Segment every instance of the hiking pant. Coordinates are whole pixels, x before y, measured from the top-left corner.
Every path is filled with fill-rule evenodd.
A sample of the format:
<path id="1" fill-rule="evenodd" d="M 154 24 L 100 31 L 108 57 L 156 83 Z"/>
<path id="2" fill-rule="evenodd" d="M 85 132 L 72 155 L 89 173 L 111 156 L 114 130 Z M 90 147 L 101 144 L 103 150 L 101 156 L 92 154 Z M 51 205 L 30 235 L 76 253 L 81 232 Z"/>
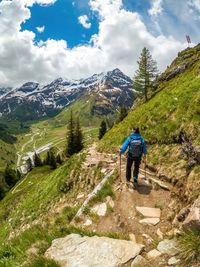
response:
<path id="1" fill-rule="evenodd" d="M 127 157 L 126 173 L 126 177 L 127 181 L 130 181 L 131 177 L 131 168 L 133 164 L 134 161 L 134 167 L 133 174 L 134 180 L 137 180 L 138 178 L 139 171 L 139 167 L 141 162 L 141 158 L 133 158 Z"/>

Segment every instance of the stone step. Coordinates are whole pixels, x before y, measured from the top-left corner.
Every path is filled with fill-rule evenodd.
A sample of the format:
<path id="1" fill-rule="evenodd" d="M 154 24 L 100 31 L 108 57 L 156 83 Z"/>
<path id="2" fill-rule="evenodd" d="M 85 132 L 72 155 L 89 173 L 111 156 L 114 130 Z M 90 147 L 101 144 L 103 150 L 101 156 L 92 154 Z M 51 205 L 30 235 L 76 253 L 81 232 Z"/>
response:
<path id="1" fill-rule="evenodd" d="M 160 218 L 161 214 L 161 210 L 159 208 L 143 207 L 138 207 L 137 205 L 136 210 L 140 213 L 145 217 Z"/>

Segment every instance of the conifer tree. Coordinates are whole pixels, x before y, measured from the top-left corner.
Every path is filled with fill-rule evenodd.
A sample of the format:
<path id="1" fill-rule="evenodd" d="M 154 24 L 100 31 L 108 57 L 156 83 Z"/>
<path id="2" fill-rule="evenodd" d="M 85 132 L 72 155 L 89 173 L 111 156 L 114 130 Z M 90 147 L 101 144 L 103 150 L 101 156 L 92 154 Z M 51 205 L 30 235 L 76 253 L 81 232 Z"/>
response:
<path id="1" fill-rule="evenodd" d="M 133 81 L 134 81 L 133 88 L 133 89 L 137 91 L 140 95 L 145 97 L 145 101 L 149 100 L 148 99 L 148 95 L 150 89 L 151 90 L 155 88 L 156 84 L 155 82 L 158 75 L 158 70 L 156 61 L 154 60 L 153 59 L 149 51 L 146 47 L 144 47 L 141 53 L 138 63 L 138 69 L 135 74 Z"/>
<path id="2" fill-rule="evenodd" d="M 29 157 L 26 162 L 27 166 L 27 170 L 30 171 L 33 169 L 33 165 L 31 160 L 30 157 Z"/>
<path id="3" fill-rule="evenodd" d="M 43 165 L 43 163 L 40 157 L 36 152 L 34 155 L 34 165 L 35 167 L 39 167 Z"/>
<path id="4" fill-rule="evenodd" d="M 54 153 L 53 149 L 50 149 L 50 165 L 52 169 L 56 169 L 57 167 L 56 159 Z"/>
<path id="5" fill-rule="evenodd" d="M 121 122 L 126 116 L 127 116 L 128 112 L 125 106 L 121 106 L 120 111 L 120 113 L 118 118 L 116 122 L 117 123 Z"/>
<path id="6" fill-rule="evenodd" d="M 107 131 L 107 129 L 106 122 L 103 120 L 100 125 L 99 132 L 99 140 L 102 139 L 102 138 L 105 134 Z"/>
<path id="7" fill-rule="evenodd" d="M 5 197 L 6 191 L 6 189 L 4 183 L 3 184 L 2 180 L 0 180 L 0 200 L 1 200 Z"/>
<path id="8" fill-rule="evenodd" d="M 62 163 L 62 159 L 60 154 L 58 154 L 56 158 L 56 162 L 61 165 Z"/>
<path id="9" fill-rule="evenodd" d="M 80 125 L 79 120 L 79 118 L 77 118 L 76 126 L 75 130 L 74 139 L 74 152 L 76 153 L 80 152 L 83 148 L 83 136 Z"/>
<path id="10" fill-rule="evenodd" d="M 74 123 L 73 114 L 71 110 L 70 118 L 68 124 L 67 139 L 66 154 L 68 156 L 69 156 L 73 155 L 75 151 L 74 148 Z"/>
<path id="11" fill-rule="evenodd" d="M 17 175 L 16 171 L 13 169 L 12 168 L 9 164 L 7 164 L 4 175 L 6 184 L 10 187 L 12 187 L 16 184 L 19 179 L 19 177 Z"/>
<path id="12" fill-rule="evenodd" d="M 44 163 L 45 161 L 45 165 L 50 165 L 50 151 L 47 151 L 46 157 Z"/>

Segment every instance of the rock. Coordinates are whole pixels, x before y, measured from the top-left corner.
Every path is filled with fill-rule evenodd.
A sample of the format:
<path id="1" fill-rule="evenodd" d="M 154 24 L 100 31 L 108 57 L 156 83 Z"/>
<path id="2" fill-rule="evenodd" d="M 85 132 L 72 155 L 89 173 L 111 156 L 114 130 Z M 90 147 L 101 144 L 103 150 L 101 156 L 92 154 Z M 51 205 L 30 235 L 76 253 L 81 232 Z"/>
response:
<path id="1" fill-rule="evenodd" d="M 190 62 L 185 62 L 187 63 L 183 63 L 183 64 L 178 66 L 178 67 L 167 73 L 168 74 L 163 77 L 162 75 L 161 78 L 159 79 L 168 81 L 173 78 L 177 75 L 181 73 L 187 69 L 191 64 Z"/>
<path id="2" fill-rule="evenodd" d="M 186 207 L 182 209 L 177 216 L 177 220 L 180 222 L 183 222 L 186 218 L 188 215 L 190 211 L 191 210 L 187 207 Z"/>
<path id="3" fill-rule="evenodd" d="M 154 259 L 162 255 L 162 253 L 156 249 L 152 250 L 147 253 L 147 258 L 150 259 Z"/>
<path id="4" fill-rule="evenodd" d="M 131 264 L 131 267 L 140 267 L 138 266 L 150 267 L 149 263 L 148 262 L 145 258 L 140 255 L 138 255 L 133 261 Z"/>
<path id="5" fill-rule="evenodd" d="M 149 178 L 149 179 L 152 183 L 156 184 L 161 188 L 165 190 L 170 191 L 170 187 L 166 185 L 166 184 L 161 181 L 160 181 L 157 179 L 150 177 Z"/>
<path id="6" fill-rule="evenodd" d="M 163 234 L 160 229 L 161 228 L 158 228 L 156 234 L 157 232 L 157 234 L 159 238 L 159 239 L 163 239 Z"/>
<path id="7" fill-rule="evenodd" d="M 92 220 L 88 219 L 87 219 L 83 225 L 84 226 L 90 226 L 92 224 Z"/>
<path id="8" fill-rule="evenodd" d="M 154 241 L 153 240 L 150 236 L 146 234 L 142 234 L 142 236 L 146 239 L 145 243 L 149 245 L 150 244 Z"/>
<path id="9" fill-rule="evenodd" d="M 91 210 L 99 216 L 105 216 L 107 211 L 107 207 L 106 203 L 101 203 L 103 204 L 99 204 L 92 208 Z"/>
<path id="10" fill-rule="evenodd" d="M 109 196 L 107 196 L 106 199 L 106 203 L 112 208 L 114 208 L 115 203 L 114 203 L 113 199 Z"/>
<path id="11" fill-rule="evenodd" d="M 158 224 L 160 221 L 160 219 L 158 218 L 147 218 L 140 220 L 139 223 L 147 225 L 154 225 L 154 226 Z"/>
<path id="12" fill-rule="evenodd" d="M 134 234 L 130 233 L 129 236 L 130 240 L 134 242 L 135 244 L 136 242 L 136 238 Z"/>
<path id="13" fill-rule="evenodd" d="M 79 195 L 78 193 L 77 199 L 80 199 L 84 197 L 86 195 L 84 193 L 80 193 Z"/>
<path id="14" fill-rule="evenodd" d="M 174 237 L 174 230 L 172 229 L 165 234 L 170 238 Z"/>
<path id="15" fill-rule="evenodd" d="M 162 241 L 158 244 L 157 248 L 161 253 L 166 254 L 172 256 L 173 256 L 177 255 L 179 252 L 179 251 L 177 247 L 176 241 L 174 240 L 170 240 L 166 239 Z"/>
<path id="16" fill-rule="evenodd" d="M 161 212 L 161 210 L 157 208 L 141 207 L 136 207 L 136 210 L 140 213 L 145 217 L 147 217 L 160 218 Z"/>
<path id="17" fill-rule="evenodd" d="M 174 257 L 170 258 L 168 261 L 168 265 L 171 265 L 169 266 L 174 265 L 175 265 L 179 263 L 180 261 L 180 259 L 177 259 Z"/>
<path id="18" fill-rule="evenodd" d="M 200 229 L 200 208 L 195 207 L 195 208 L 192 209 L 186 219 L 183 223 L 183 227 L 186 228 L 195 228 Z"/>
<path id="19" fill-rule="evenodd" d="M 88 237 L 86 236 L 82 237 L 77 234 L 71 234 L 64 238 L 57 239 L 53 241 L 51 247 L 46 251 L 45 256 L 50 259 L 54 260 L 63 267 L 86 267 L 91 266 L 100 267 L 104 266 L 115 267 L 125 263 L 139 255 L 142 250 L 144 246 L 139 244 L 135 244 L 131 241 L 121 240 L 112 239 L 107 237 L 96 237 L 98 236 Z"/>

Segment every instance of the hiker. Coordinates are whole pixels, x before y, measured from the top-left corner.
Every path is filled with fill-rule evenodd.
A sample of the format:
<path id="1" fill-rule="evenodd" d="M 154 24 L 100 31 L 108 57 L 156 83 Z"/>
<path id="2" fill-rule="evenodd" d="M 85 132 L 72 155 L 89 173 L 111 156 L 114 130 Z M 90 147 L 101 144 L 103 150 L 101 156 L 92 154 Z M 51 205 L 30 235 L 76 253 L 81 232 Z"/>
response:
<path id="1" fill-rule="evenodd" d="M 147 152 L 146 145 L 144 140 L 140 134 L 139 128 L 137 127 L 135 128 L 133 128 L 133 132 L 126 140 L 123 144 L 119 152 L 120 152 L 120 155 L 124 153 L 125 152 L 127 148 L 129 148 L 127 154 L 126 176 L 127 186 L 130 186 L 131 174 L 131 168 L 134 161 L 134 169 L 133 174 L 134 184 L 137 184 L 138 182 L 139 167 L 141 162 L 142 157 L 144 154 L 144 158 L 146 161 L 146 156 Z"/>

